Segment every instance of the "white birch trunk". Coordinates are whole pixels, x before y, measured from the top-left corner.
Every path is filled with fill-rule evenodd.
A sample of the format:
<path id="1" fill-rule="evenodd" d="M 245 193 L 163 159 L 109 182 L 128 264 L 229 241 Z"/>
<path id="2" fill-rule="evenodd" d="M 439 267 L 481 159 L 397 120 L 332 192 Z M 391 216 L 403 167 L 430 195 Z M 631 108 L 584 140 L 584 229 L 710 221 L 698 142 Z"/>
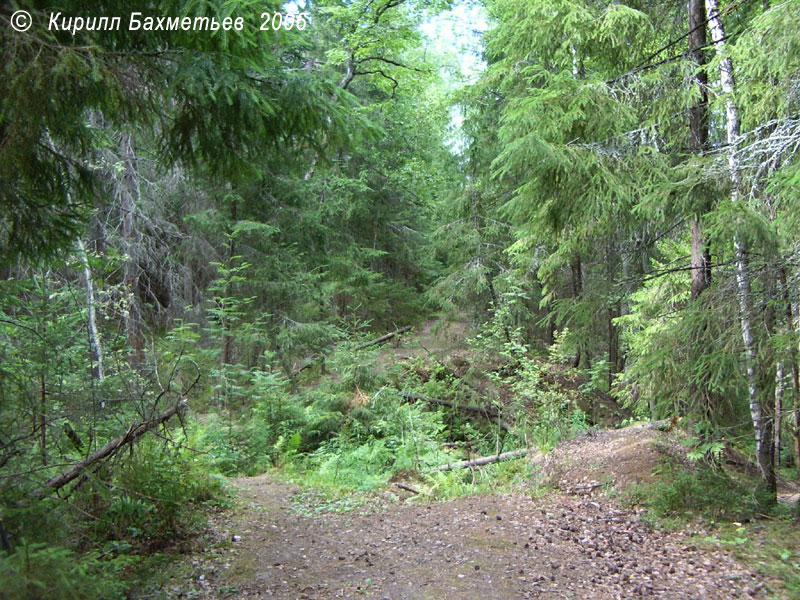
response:
<path id="1" fill-rule="evenodd" d="M 793 344 L 790 355 L 791 356 L 792 378 L 792 418 L 791 423 L 793 443 L 795 452 L 796 467 L 798 471 L 798 475 L 800 478 L 800 369 L 798 366 L 798 346 Z M 787 323 L 790 330 L 796 333 L 800 332 L 800 322 L 795 321 L 797 315 L 800 308 L 797 303 L 789 303 L 787 306 Z"/>
<path id="2" fill-rule="evenodd" d="M 771 487 L 774 483 L 774 470 L 770 455 L 770 421 L 765 417 L 760 397 L 755 369 L 757 358 L 753 327 L 753 312 L 746 243 L 738 231 L 734 237 L 734 244 L 741 330 L 745 349 L 745 361 L 750 411 L 755 435 L 758 464 L 765 482 Z M 734 99 L 735 85 L 732 61 L 726 52 L 725 31 L 720 17 L 717 0 L 705 0 L 708 23 L 715 49 L 722 58 L 719 64 L 720 81 L 723 92 L 726 96 L 726 109 L 727 141 L 729 146 L 728 167 L 732 186 L 731 199 L 733 203 L 739 202 L 741 193 L 741 175 L 737 147 L 740 135 L 740 124 L 737 104 Z"/>
<path id="3" fill-rule="evenodd" d="M 82 268 L 82 274 L 87 293 L 88 315 L 88 326 L 90 338 L 90 353 L 95 364 L 94 371 L 94 377 L 101 381 L 104 379 L 103 356 L 101 338 L 97 325 L 95 296 L 94 293 L 94 284 L 84 242 L 78 235 L 77 242 Z M 49 131 L 45 131 L 45 138 L 51 151 L 55 153 L 55 146 L 51 137 Z M 67 204 L 72 205 L 71 196 L 68 191 L 66 195 Z"/>
<path id="4" fill-rule="evenodd" d="M 82 265 L 82 273 L 87 296 L 88 312 L 88 326 L 91 346 L 90 351 L 95 364 L 94 369 L 94 377 L 103 382 L 104 376 L 103 357 L 101 337 L 97 324 L 96 307 L 96 301 L 94 291 L 94 284 L 92 275 L 84 242 L 79 236 L 77 244 Z"/>

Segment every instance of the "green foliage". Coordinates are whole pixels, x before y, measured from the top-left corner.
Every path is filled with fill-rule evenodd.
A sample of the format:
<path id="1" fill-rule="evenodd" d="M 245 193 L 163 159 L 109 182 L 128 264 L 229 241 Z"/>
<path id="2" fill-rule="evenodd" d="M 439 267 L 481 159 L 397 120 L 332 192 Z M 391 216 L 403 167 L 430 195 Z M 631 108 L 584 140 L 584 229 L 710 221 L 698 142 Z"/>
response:
<path id="1" fill-rule="evenodd" d="M 204 521 L 198 509 L 202 504 L 223 501 L 226 491 L 221 479 L 204 472 L 185 452 L 153 439 L 145 439 L 138 445 L 132 456 L 115 475 L 114 484 L 120 493 L 107 496 L 110 502 L 104 513 L 103 517 L 110 527 L 113 538 L 122 539 L 168 540 L 182 535 L 197 528 Z"/>
<path id="2" fill-rule="evenodd" d="M 418 473 L 434 498 L 506 488 L 527 476 L 523 460 L 473 471 L 423 474 L 431 467 L 465 457 L 533 445 L 545 450 L 605 420 L 597 408 L 619 401 L 638 417 L 682 414 L 705 427 L 689 438 L 691 471 L 668 465 L 661 483 L 639 490 L 657 515 L 670 516 L 694 509 L 717 517 L 751 513 L 744 485 L 703 463 L 723 451 L 715 432 L 750 428 L 737 278 L 749 277 L 755 371 L 763 407 L 775 390 L 775 364 L 796 360 L 796 327 L 782 316 L 797 294 L 798 70 L 798 2 L 742 4 L 722 17 L 737 20 L 726 41 L 739 85 L 734 95 L 718 94 L 721 53 L 708 46 L 709 144 L 699 150 L 690 136 L 701 96 L 695 60 L 685 52 L 685 7 L 672 3 L 494 0 L 487 5 L 494 28 L 486 35 L 486 69 L 474 84 L 451 95 L 418 26 L 447 2 L 323 2 L 308 5 L 314 27 L 283 32 L 83 31 L 71 33 L 37 27 L 35 36 L 0 27 L 0 199 L 5 209 L 0 218 L 0 510 L 18 549 L 0 568 L 5 578 L 16 576 L 15 595 L 97 597 L 119 593 L 109 576 L 129 553 L 156 548 L 198 526 L 200 505 L 221 500 L 222 485 L 212 473 L 255 474 L 278 466 L 327 486 L 373 490 L 401 474 Z M 431 307 L 441 308 L 477 328 L 464 374 L 443 364 L 389 365 L 388 351 L 362 345 L 378 333 L 421 321 Z M 180 432 L 165 425 L 113 459 L 91 466 L 62 500 L 31 501 L 28 492 L 177 398 L 188 399 L 197 416 Z M 158 5 L 169 16 L 260 14 L 266 6 L 254 0 L 168 1 Z M 712 258 L 712 283 L 699 295 L 689 287 L 690 258 L 700 235 Z M 406 392 L 498 409 L 502 423 L 444 406 L 410 401 Z M 731 99 L 738 103 L 743 132 L 730 163 L 723 118 Z M 129 2 L 72 5 L 74 11 L 125 15 Z M 735 269 L 734 238 L 747 246 L 750 272 Z M 36 22 L 47 21 L 39 3 L 11 3 L 32 11 Z M 452 150 L 454 102 L 460 110 L 460 138 Z M 337 496 L 331 510 L 349 507 Z"/>
<path id="3" fill-rule="evenodd" d="M 702 459 L 706 459 L 715 464 L 719 462 L 725 449 L 725 441 L 713 437 L 714 432 L 712 426 L 708 423 L 702 421 L 694 424 L 695 435 L 687 436 L 680 441 L 684 446 L 688 447 L 687 458 L 692 461 L 697 461 Z"/>
<path id="4" fill-rule="evenodd" d="M 90 165 L 98 131 L 86 114 L 91 111 L 121 128 L 158 122 L 163 129 L 162 146 L 158 149 L 164 165 L 183 163 L 202 167 L 218 176 L 237 179 L 253 173 L 252 166 L 265 150 L 289 137 L 318 145 L 321 131 L 343 145 L 348 137 L 342 128 L 346 108 L 352 108 L 352 99 L 330 82 L 280 65 L 274 53 L 275 42 L 267 32 L 247 28 L 237 35 L 180 35 L 151 31 L 80 31 L 75 35 L 44 27 L 34 37 L 6 27 L 1 34 L 5 70 L 0 89 L 0 129 L 8 133 L 0 157 L 0 182 L 4 199 L 15 210 L 4 213 L 0 226 L 0 255 L 4 262 L 20 255 L 49 256 L 69 246 L 88 215 L 91 202 L 102 182 Z M 217 0 L 203 3 L 164 2 L 159 7 L 173 17 L 230 14 L 231 5 Z M 111 1 L 86 5 L 102 15 L 123 15 L 126 4 Z M 238 14 L 259 14 L 266 5 L 245 0 L 235 3 Z M 37 24 L 47 22 L 47 13 L 23 1 Z M 347 126 L 350 130 L 358 120 L 356 116 Z M 80 4 L 70 7 L 80 13 Z"/>
<path id="5" fill-rule="evenodd" d="M 697 464 L 688 470 L 684 465 L 667 462 L 656 471 L 657 482 L 647 484 L 635 484 L 626 492 L 631 502 L 645 505 L 654 517 L 661 519 L 690 517 L 698 514 L 714 520 L 740 520 L 752 516 L 756 508 L 753 495 L 745 484 L 735 479 L 721 469 L 704 464 Z"/>
<path id="6" fill-rule="evenodd" d="M 636 382 L 635 387 L 622 387 L 615 390 L 618 396 L 636 411 L 638 402 L 639 414 L 647 414 L 652 406 L 656 409 L 653 418 L 704 410 L 703 399 L 692 390 L 707 389 L 718 399 L 712 417 L 717 425 L 729 425 L 747 418 L 747 406 L 742 402 L 734 402 L 745 396 L 745 385 L 738 358 L 741 349 L 741 335 L 737 323 L 738 307 L 730 293 L 731 280 L 713 282 L 699 301 L 689 304 L 689 291 L 679 274 L 670 273 L 651 281 L 631 295 L 632 304 L 630 313 L 616 320 L 622 331 L 622 339 L 632 361 L 626 378 Z M 688 250 L 686 244 L 664 245 L 666 260 Z M 654 263 L 655 270 L 665 269 L 665 264 Z"/>
<path id="7" fill-rule="evenodd" d="M 530 438 L 542 451 L 549 451 L 562 441 L 579 435 L 590 427 L 589 418 L 584 409 L 594 401 L 592 397 L 596 392 L 596 384 L 591 380 L 576 390 L 564 384 L 579 377 L 578 372 L 549 363 L 535 356 L 522 341 L 522 333 L 519 329 L 511 333 L 509 342 L 497 333 L 497 327 L 489 326 L 487 333 L 495 332 L 489 336 L 478 334 L 471 342 L 473 347 L 487 351 L 493 348 L 508 361 L 508 368 L 514 373 L 509 378 L 496 373 L 491 376 L 496 383 L 507 387 L 513 394 L 512 408 L 518 428 L 517 436 L 526 441 Z"/>
<path id="8" fill-rule="evenodd" d="M 425 499 L 446 500 L 466 496 L 484 494 L 529 493 L 532 475 L 530 461 L 524 458 L 487 465 L 479 469 L 458 469 L 447 471 L 436 471 L 425 476 L 426 494 Z"/>
<path id="9" fill-rule="evenodd" d="M 447 454 L 439 447 L 446 428 L 442 421 L 442 413 L 428 411 L 426 406 L 420 403 L 411 404 L 399 402 L 396 394 L 386 390 L 377 395 L 371 406 L 362 406 L 358 411 L 352 410 L 349 417 L 344 419 L 337 435 L 323 442 L 300 463 L 306 469 L 311 482 L 350 487 L 363 490 L 373 489 L 383 484 L 395 474 L 408 471 L 420 471 L 447 461 Z"/>
<path id="10" fill-rule="evenodd" d="M 123 598 L 126 584 L 120 576 L 123 570 L 134 562 L 127 557 L 113 560 L 102 560 L 98 552 L 92 552 L 81 555 L 65 548 L 39 543 L 23 543 L 10 555 L 0 556 L 0 584 L 3 590 L 3 597 L 9 600 L 91 600 Z"/>
<path id="11" fill-rule="evenodd" d="M 779 518 L 749 522 L 713 523 L 711 534 L 697 540 L 700 546 L 715 551 L 720 549 L 730 553 L 744 564 L 752 565 L 758 573 L 774 582 L 781 582 L 783 586 L 771 584 L 774 597 L 795 597 L 800 591 L 800 563 L 797 552 L 798 543 L 798 535 L 793 516 L 781 515 Z"/>

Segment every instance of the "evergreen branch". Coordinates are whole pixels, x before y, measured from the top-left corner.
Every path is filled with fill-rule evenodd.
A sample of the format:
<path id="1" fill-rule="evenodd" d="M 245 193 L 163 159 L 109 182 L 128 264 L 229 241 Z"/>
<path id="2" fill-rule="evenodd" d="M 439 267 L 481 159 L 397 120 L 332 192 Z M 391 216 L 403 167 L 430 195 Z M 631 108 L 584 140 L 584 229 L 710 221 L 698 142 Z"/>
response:
<path id="1" fill-rule="evenodd" d="M 669 274 L 679 272 L 696 271 L 705 267 L 701 266 L 693 266 L 688 266 L 674 267 L 651 272 L 645 275 L 638 277 L 632 277 L 620 280 L 617 284 L 619 285 L 635 283 L 642 283 L 663 277 Z M 726 267 L 736 263 L 732 260 L 709 264 L 708 266 L 713 268 Z M 683 259 L 689 258 L 684 255 Z"/>
<path id="2" fill-rule="evenodd" d="M 603 83 L 610 86 L 640 72 L 649 70 L 667 64 L 686 59 L 690 54 L 689 50 L 684 52 L 668 57 L 652 63 L 641 64 Z M 743 29 L 728 35 L 721 41 L 729 41 L 739 36 L 745 30 Z M 714 43 L 708 43 L 700 47 L 696 50 L 701 50 L 708 49 L 714 46 Z"/>

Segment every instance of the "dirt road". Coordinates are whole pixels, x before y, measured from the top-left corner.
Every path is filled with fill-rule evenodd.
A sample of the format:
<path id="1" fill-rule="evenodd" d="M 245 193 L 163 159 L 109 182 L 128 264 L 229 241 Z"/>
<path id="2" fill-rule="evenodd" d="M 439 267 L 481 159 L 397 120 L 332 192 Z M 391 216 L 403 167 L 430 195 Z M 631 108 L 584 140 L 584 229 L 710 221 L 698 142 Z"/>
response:
<path id="1" fill-rule="evenodd" d="M 686 533 L 666 533 L 650 530 L 637 512 L 618 508 L 609 499 L 560 495 L 535 500 L 522 495 L 478 496 L 425 505 L 414 505 L 378 500 L 349 513 L 316 512 L 313 494 L 303 494 L 298 488 L 264 476 L 235 480 L 242 502 L 238 510 L 219 514 L 212 526 L 221 542 L 213 561 L 205 561 L 199 583 L 205 598 L 260 598 L 301 599 L 368 598 L 402 600 L 480 600 L 542 598 L 621 599 L 644 597 L 693 599 L 767 597 L 766 589 L 755 573 L 723 552 L 708 552 L 697 548 Z"/>

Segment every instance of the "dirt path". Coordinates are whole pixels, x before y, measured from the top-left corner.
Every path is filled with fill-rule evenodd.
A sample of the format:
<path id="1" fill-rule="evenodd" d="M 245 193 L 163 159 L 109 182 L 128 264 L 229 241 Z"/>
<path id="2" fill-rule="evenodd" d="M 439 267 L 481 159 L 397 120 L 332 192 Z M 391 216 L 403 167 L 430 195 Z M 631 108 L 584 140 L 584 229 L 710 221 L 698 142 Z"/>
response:
<path id="1" fill-rule="evenodd" d="M 662 456 L 653 447 L 662 435 L 652 430 L 632 429 L 590 433 L 565 445 L 562 451 L 535 460 L 542 476 L 561 491 L 537 500 L 523 494 L 468 497 L 446 502 L 416 505 L 385 493 L 360 506 L 356 502 L 324 500 L 317 492 L 280 482 L 269 476 L 233 480 L 239 492 L 237 508 L 214 515 L 207 547 L 192 558 L 190 589 L 177 587 L 170 598 L 321 600 L 344 598 L 423 600 L 577 599 L 680 598 L 694 599 L 768 597 L 763 578 L 722 551 L 710 552 L 697 548 L 688 533 L 667 533 L 650 530 L 637 511 L 619 509 L 601 490 L 646 480 Z M 448 323 L 434 331 L 435 319 L 394 347 L 381 348 L 389 361 L 434 355 L 445 361 L 463 351 L 466 323 Z M 333 511 L 356 507 L 347 513 Z"/>
<path id="2" fill-rule="evenodd" d="M 260 598 L 301 599 L 368 598 L 402 600 L 477 600 L 543 598 L 709 598 L 766 597 L 766 591 L 755 574 L 722 552 L 704 552 L 695 547 L 685 534 L 654 532 L 644 524 L 636 512 L 618 509 L 609 499 L 560 495 L 538 500 L 519 495 L 479 496 L 420 506 L 378 500 L 356 512 L 303 516 L 296 514 L 299 489 L 264 476 L 236 480 L 242 503 L 237 510 L 220 514 L 213 524 L 218 540 L 214 558 L 197 561 L 202 598 Z M 312 497 L 300 495 L 308 512 L 315 511 Z"/>

